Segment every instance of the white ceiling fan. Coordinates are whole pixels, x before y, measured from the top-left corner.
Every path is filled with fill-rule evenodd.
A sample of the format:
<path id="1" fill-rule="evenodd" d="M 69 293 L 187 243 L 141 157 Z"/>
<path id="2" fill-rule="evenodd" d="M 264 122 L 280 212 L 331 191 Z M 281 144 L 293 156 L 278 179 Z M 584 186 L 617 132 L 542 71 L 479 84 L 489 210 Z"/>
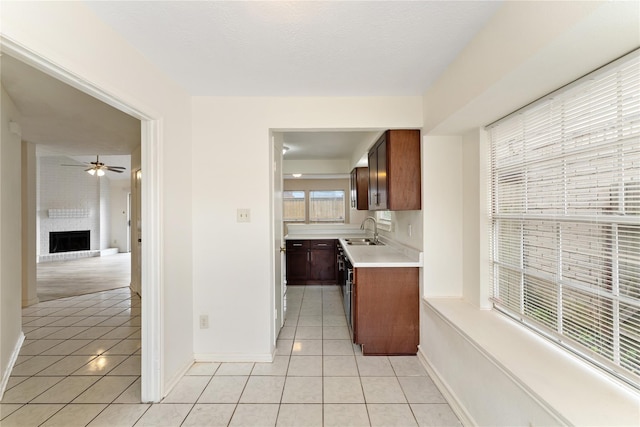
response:
<path id="1" fill-rule="evenodd" d="M 60 166 L 88 167 L 85 171 L 91 175 L 104 176 L 106 171 L 109 171 L 117 173 L 122 173 L 127 168 L 120 166 L 114 166 L 106 165 L 102 162 L 99 161 L 99 155 L 96 156 L 96 161 L 94 162 L 85 163 L 85 165 L 76 165 L 64 164 Z"/>

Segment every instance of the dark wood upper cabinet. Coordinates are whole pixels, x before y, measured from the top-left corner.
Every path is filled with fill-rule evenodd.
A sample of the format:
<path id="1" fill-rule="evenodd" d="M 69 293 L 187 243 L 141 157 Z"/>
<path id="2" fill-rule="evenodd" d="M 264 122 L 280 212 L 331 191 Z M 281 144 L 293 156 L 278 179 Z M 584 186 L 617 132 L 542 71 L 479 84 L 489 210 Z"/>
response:
<path id="1" fill-rule="evenodd" d="M 420 130 L 388 130 L 381 136 L 368 153 L 369 171 L 368 210 L 421 210 Z"/>
<path id="2" fill-rule="evenodd" d="M 368 186 L 369 184 L 368 167 L 357 167 L 352 170 L 350 175 L 351 181 L 350 187 L 351 199 L 351 208 L 359 210 L 368 210 Z"/>

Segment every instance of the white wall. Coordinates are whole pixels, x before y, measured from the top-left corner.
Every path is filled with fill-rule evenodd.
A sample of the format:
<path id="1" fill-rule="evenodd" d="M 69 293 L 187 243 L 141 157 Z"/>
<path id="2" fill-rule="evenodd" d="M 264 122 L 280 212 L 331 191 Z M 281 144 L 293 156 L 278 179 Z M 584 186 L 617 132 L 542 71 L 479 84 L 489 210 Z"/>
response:
<path id="1" fill-rule="evenodd" d="M 37 194 L 37 161 L 35 144 L 24 141 L 22 141 L 22 240 L 23 247 L 22 254 L 22 306 L 25 307 L 39 302 L 37 294 L 37 253 L 38 237 L 36 216 Z"/>
<path id="2" fill-rule="evenodd" d="M 164 384 L 160 386 L 165 391 L 186 368 L 192 360 L 192 335 L 184 332 L 192 329 L 192 248 L 191 133 L 191 102 L 188 94 L 169 79 L 110 27 L 104 24 L 82 2 L 2 2 L 1 31 L 3 36 L 37 56 L 42 57 L 99 88 L 131 109 L 130 113 L 142 119 L 148 118 L 160 120 L 160 162 L 159 166 L 160 182 L 159 195 L 161 212 L 157 213 L 162 222 L 160 226 L 162 230 L 160 252 L 162 269 L 159 281 L 148 284 L 160 290 L 162 325 L 154 325 L 161 331 L 163 350 L 154 361 L 154 366 L 162 370 Z"/>
<path id="3" fill-rule="evenodd" d="M 269 327 L 272 323 L 273 309 L 269 303 L 272 290 L 271 275 L 272 243 L 270 234 L 269 201 L 270 150 L 269 129 L 294 129 L 405 128 L 420 128 L 422 124 L 421 97 L 380 98 L 234 98 L 194 97 L 193 102 L 193 192 L 199 196 L 193 199 L 193 225 L 195 230 L 193 243 L 194 315 L 207 314 L 211 325 L 209 329 L 196 329 L 194 346 L 197 357 L 204 359 L 251 360 L 269 360 L 273 350 Z M 236 208 L 251 208 L 251 223 L 236 223 Z M 225 159 L 243 159 L 231 163 Z"/>
<path id="4" fill-rule="evenodd" d="M 14 103 L 2 87 L 1 92 L 0 125 L 1 129 L 0 138 L 0 399 L 3 392 L 20 345 L 23 338 L 21 330 L 22 268 L 21 258 L 22 252 L 21 208 L 21 136 L 9 130 L 9 121 L 19 124 L 21 117 Z"/>
<path id="5" fill-rule="evenodd" d="M 102 179 L 88 174 L 82 167 L 69 167 L 60 165 L 77 163 L 65 156 L 44 156 L 39 158 L 37 191 L 38 195 L 37 212 L 39 224 L 39 240 L 38 255 L 44 255 L 49 254 L 49 240 L 50 232 L 90 230 L 90 250 L 96 250 L 102 249 L 101 215 L 103 211 L 102 204 L 108 201 L 108 194 L 103 194 L 100 183 Z M 50 218 L 48 213 L 49 209 L 81 209 L 89 213 L 87 217 Z"/>
<path id="6" fill-rule="evenodd" d="M 109 247 L 116 247 L 120 253 L 127 252 L 128 230 L 127 222 L 128 220 L 128 200 L 131 189 L 130 180 L 110 180 L 110 236 Z"/>
<path id="7" fill-rule="evenodd" d="M 283 174 L 303 173 L 304 174 L 348 174 L 351 170 L 349 166 L 349 161 L 340 159 L 324 160 L 285 160 L 283 162 Z"/>
<path id="8" fill-rule="evenodd" d="M 462 213 L 463 209 L 462 184 L 462 138 L 455 136 L 424 136 L 422 145 L 423 183 L 423 206 L 424 266 L 423 270 L 424 294 L 428 297 L 462 297 Z"/>
<path id="9" fill-rule="evenodd" d="M 640 45 L 640 3 L 636 2 L 506 2 L 489 23 L 465 49 L 424 96 L 423 192 L 424 232 L 424 295 L 431 301 L 453 301 L 463 319 L 468 314 L 489 307 L 488 235 L 487 144 L 482 127 Z M 483 425 L 551 425 L 563 420 L 580 424 L 585 420 L 606 417 L 606 408 L 615 402 L 623 402 L 625 416 L 632 412 L 633 399 L 623 400 L 610 394 L 609 381 L 603 379 L 588 391 L 590 397 L 603 396 L 598 405 L 584 405 L 579 393 L 581 381 L 574 381 L 558 395 L 554 394 L 554 379 L 562 377 L 566 371 L 555 364 L 552 356 L 542 367 L 532 363 L 515 363 L 519 349 L 500 340 L 499 330 L 473 332 L 444 315 L 440 315 L 423 304 L 421 315 L 421 351 L 439 377 L 444 389 L 471 422 Z M 584 369 L 576 363 L 574 369 L 592 378 L 600 376 L 595 369 Z M 491 346 L 473 340 L 481 333 L 494 339 Z M 530 380 L 539 378 L 540 368 L 545 370 L 547 380 L 537 384 Z M 519 408 L 515 412 L 504 408 Z"/>

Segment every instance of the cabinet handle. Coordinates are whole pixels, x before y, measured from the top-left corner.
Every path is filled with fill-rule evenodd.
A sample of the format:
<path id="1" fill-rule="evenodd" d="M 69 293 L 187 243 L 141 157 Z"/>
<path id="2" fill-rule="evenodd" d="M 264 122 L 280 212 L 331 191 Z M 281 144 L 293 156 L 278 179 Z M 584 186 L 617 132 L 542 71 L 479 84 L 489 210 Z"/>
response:
<path id="1" fill-rule="evenodd" d="M 311 251 L 308 251 L 308 261 L 311 262 Z"/>
<path id="2" fill-rule="evenodd" d="M 326 243 L 317 243 L 316 246 L 328 246 L 328 244 Z"/>
<path id="3" fill-rule="evenodd" d="M 303 246 L 302 245 L 302 243 L 295 243 L 293 244 L 292 245 L 292 246 L 297 247 Z"/>

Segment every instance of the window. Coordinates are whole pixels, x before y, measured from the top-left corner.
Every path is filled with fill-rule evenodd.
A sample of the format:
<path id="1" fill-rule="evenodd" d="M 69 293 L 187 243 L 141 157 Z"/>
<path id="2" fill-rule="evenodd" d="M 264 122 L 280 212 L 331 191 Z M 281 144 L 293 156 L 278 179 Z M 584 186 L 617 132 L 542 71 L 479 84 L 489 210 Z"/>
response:
<path id="1" fill-rule="evenodd" d="M 345 223 L 345 192 L 342 190 L 333 190 L 325 191 L 309 191 L 309 223 Z"/>
<path id="2" fill-rule="evenodd" d="M 306 219 L 306 211 L 305 207 L 306 203 L 304 191 L 283 191 L 283 220 L 286 222 L 300 222 L 304 223 Z"/>
<path id="3" fill-rule="evenodd" d="M 491 194 L 493 301 L 496 308 L 640 389 L 640 63 L 638 52 L 630 55 L 521 110 L 488 127 L 491 144 Z"/>

